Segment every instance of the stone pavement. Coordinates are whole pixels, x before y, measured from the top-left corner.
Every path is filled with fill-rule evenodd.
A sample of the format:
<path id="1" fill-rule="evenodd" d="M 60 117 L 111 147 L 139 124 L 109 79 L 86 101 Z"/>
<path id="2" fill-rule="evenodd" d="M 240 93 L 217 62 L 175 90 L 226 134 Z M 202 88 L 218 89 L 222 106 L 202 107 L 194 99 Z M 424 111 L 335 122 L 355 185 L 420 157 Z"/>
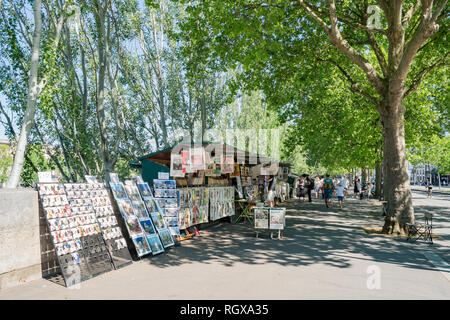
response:
<path id="1" fill-rule="evenodd" d="M 433 211 L 435 231 L 439 237 L 432 246 L 421 242 L 409 243 L 403 238 L 368 235 L 362 230 L 362 226 L 382 226 L 383 218 L 377 215 L 381 209 L 374 200 L 346 199 L 344 210 L 337 209 L 335 199 L 332 208 L 326 209 L 321 199 L 308 203 L 291 200 L 283 204 L 287 209 L 286 226 L 283 239 L 271 239 L 266 234 L 256 240 L 254 230 L 246 223 L 234 225 L 226 223 L 201 231 L 201 235 L 185 242 L 164 254 L 144 259 L 120 270 L 116 270 L 84 282 L 77 288 L 69 289 L 43 279 L 38 280 L 0 292 L 0 299 L 185 299 L 189 300 L 206 299 L 450 299 L 449 261 L 450 227 L 450 196 L 443 195 L 428 199 L 421 192 L 414 192 L 414 200 L 418 221 L 426 210 Z"/>

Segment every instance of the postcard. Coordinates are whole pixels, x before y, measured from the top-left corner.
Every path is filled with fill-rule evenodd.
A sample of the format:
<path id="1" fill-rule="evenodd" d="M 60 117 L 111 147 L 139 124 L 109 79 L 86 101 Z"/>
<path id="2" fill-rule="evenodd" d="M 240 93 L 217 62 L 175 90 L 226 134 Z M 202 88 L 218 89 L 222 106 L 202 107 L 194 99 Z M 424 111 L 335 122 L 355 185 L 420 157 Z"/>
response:
<path id="1" fill-rule="evenodd" d="M 152 219 L 147 219 L 143 220 L 140 220 L 141 225 L 146 235 L 149 235 L 156 234 L 156 231 L 154 226 L 151 220 Z"/>
<path id="2" fill-rule="evenodd" d="M 140 257 L 147 254 L 151 253 L 151 249 L 148 243 L 146 238 L 143 236 L 140 236 L 132 238 L 132 240 L 135 246 L 137 253 L 138 256 Z"/>
<path id="3" fill-rule="evenodd" d="M 159 235 L 161 239 L 163 246 L 166 248 L 174 245 L 174 241 L 172 236 L 169 230 L 168 229 L 164 229 L 159 231 Z"/>
<path id="4" fill-rule="evenodd" d="M 153 255 L 163 252 L 164 252 L 164 248 L 162 244 L 158 235 L 152 235 L 154 236 L 149 236 L 148 235 L 147 240 L 149 244 Z"/>

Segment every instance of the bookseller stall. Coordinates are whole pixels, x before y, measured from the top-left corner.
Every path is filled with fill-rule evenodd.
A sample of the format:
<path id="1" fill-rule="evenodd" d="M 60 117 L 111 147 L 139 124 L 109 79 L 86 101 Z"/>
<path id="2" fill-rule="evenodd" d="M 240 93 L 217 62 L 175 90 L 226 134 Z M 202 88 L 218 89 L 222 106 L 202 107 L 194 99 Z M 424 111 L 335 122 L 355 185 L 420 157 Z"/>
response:
<path id="1" fill-rule="evenodd" d="M 134 168 L 139 168 L 144 181 L 154 188 L 156 198 L 156 193 L 159 187 L 158 175 L 168 173 L 168 180 L 174 181 L 178 202 L 177 208 L 164 208 L 166 218 L 169 210 L 172 214 L 177 212 L 180 235 L 181 240 L 199 233 L 198 227 L 224 220 L 230 221 L 235 214 L 246 210 L 248 202 L 260 201 L 259 197 L 265 192 L 257 183 L 261 173 L 262 163 L 270 163 L 271 159 L 252 154 L 222 143 L 205 142 L 198 145 L 179 144 L 175 147 L 166 149 L 143 156 L 129 163 Z M 164 193 L 158 193 L 164 200 Z"/>

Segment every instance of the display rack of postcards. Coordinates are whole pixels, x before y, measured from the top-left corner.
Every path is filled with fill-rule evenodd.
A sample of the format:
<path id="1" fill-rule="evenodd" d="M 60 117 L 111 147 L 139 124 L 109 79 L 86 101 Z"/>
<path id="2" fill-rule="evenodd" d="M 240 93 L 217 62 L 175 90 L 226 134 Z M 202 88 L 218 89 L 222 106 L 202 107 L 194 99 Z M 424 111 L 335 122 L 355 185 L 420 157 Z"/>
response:
<path id="1" fill-rule="evenodd" d="M 79 216 L 77 213 L 73 213 L 69 205 L 64 185 L 55 183 L 39 183 L 38 189 L 41 202 L 55 249 L 56 254 L 66 286 L 71 286 L 88 279 L 92 277 L 82 242 L 82 235 L 81 230 L 83 225 Z"/>
<path id="2" fill-rule="evenodd" d="M 88 184 L 86 186 L 90 193 L 97 220 L 99 224 L 104 239 L 107 245 L 115 268 L 118 269 L 132 263 L 132 259 L 125 240 L 122 233 L 112 207 L 109 196 L 104 184 L 96 183 Z"/>
<path id="3" fill-rule="evenodd" d="M 86 254 L 86 259 L 93 276 L 98 275 L 113 270 L 113 266 L 111 256 L 98 223 L 93 203 L 93 198 L 95 199 L 96 191 L 92 190 L 92 185 L 83 183 L 69 183 L 64 185 L 71 211 L 74 216 L 69 219 L 69 224 L 71 223 L 78 228 L 84 250 Z"/>
<path id="4" fill-rule="evenodd" d="M 129 198 L 124 186 L 121 182 L 114 183 L 110 181 L 110 187 L 117 204 L 122 217 L 124 221 L 130 237 L 135 247 L 138 258 L 151 253 L 156 254 L 164 251 L 162 244 L 158 247 L 158 250 L 152 250 L 149 241 L 149 237 L 156 235 L 159 241 L 159 237 L 155 234 L 153 225 L 147 214 L 142 216 L 141 217 L 143 222 L 141 222 L 138 215 L 142 215 L 142 212 L 135 212 L 131 201 Z M 151 222 L 146 223 L 148 220 Z M 146 231 L 144 228 L 145 225 Z"/>
<path id="5" fill-rule="evenodd" d="M 234 187 L 219 187 L 215 188 L 209 188 L 210 216 L 210 220 L 214 221 L 226 217 L 235 215 L 235 210 L 234 197 L 235 199 Z"/>
<path id="6" fill-rule="evenodd" d="M 147 190 L 148 184 L 145 186 L 140 186 L 146 196 L 147 201 L 144 201 L 142 197 L 139 189 L 136 184 L 130 182 L 129 184 L 125 184 L 125 188 L 130 200 L 131 200 L 134 211 L 137 215 L 149 243 L 152 249 L 152 244 L 157 253 L 161 252 L 158 245 L 158 249 L 154 246 L 160 242 L 165 249 L 174 245 L 174 241 L 159 209 L 154 203 L 154 201 L 147 207 L 146 203 L 151 197 L 151 191 L 149 196 Z M 156 238 L 159 236 L 159 242 Z"/>
<path id="7" fill-rule="evenodd" d="M 199 224 L 208 222 L 209 208 L 209 188 L 200 187 L 196 188 L 183 188 L 178 190 L 179 204 L 179 221 L 181 230 L 188 229 L 188 228 Z"/>
<path id="8" fill-rule="evenodd" d="M 270 235 L 273 239 L 273 232 L 278 230 L 278 238 L 282 238 L 282 230 L 286 227 L 286 222 L 285 218 L 286 208 L 280 208 L 258 207 L 254 207 L 255 225 L 256 237 L 263 231 L 270 231 L 271 235 Z"/>
<path id="9" fill-rule="evenodd" d="M 166 180 L 154 179 L 154 189 L 155 195 L 154 199 L 157 205 L 156 207 L 160 213 L 161 213 L 170 232 L 173 237 L 178 238 L 180 237 L 180 232 L 178 212 L 178 196 L 176 188 L 176 180 Z M 150 190 L 148 198 L 152 197 Z"/>

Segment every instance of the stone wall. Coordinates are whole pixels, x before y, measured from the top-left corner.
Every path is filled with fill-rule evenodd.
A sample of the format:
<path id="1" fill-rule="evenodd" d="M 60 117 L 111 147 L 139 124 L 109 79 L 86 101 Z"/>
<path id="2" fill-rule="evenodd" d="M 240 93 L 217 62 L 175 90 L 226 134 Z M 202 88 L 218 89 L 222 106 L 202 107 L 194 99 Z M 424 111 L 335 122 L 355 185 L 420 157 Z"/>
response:
<path id="1" fill-rule="evenodd" d="M 40 226 L 38 196 L 37 190 L 29 189 L 0 189 L 0 289 L 15 286 L 21 283 L 41 278 L 42 276 L 41 255 Z"/>

